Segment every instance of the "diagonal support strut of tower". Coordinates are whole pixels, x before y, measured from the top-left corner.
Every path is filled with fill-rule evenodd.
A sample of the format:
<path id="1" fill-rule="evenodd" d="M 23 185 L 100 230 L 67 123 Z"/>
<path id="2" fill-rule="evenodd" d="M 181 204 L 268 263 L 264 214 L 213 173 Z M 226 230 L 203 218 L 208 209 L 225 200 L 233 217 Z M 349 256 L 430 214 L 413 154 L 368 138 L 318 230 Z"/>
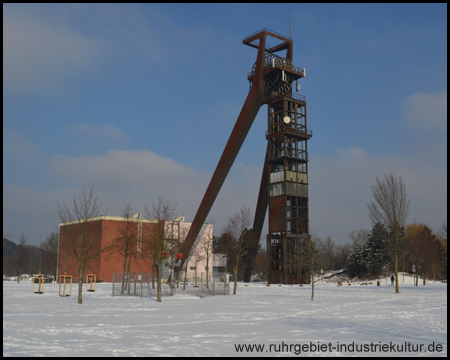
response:
<path id="1" fill-rule="evenodd" d="M 252 85 L 227 143 L 206 191 L 185 240 L 182 245 L 181 253 L 185 254 L 189 254 L 206 219 L 240 149 L 258 113 L 261 106 L 268 100 L 264 92 L 264 82 L 263 78 L 264 72 L 265 52 L 271 53 L 287 49 L 287 58 L 292 61 L 293 48 L 291 38 L 288 39 L 270 31 L 263 29 L 263 30 L 244 39 L 243 43 L 258 49 L 253 78 Z M 267 150 L 266 153 L 254 220 L 253 231 L 253 242 L 259 242 L 267 209 L 268 197 L 267 193 L 268 177 L 267 169 L 268 161 Z M 266 38 L 268 35 L 283 41 L 280 45 L 270 48 L 266 48 Z M 184 257 L 180 265 L 182 267 L 186 258 Z"/>

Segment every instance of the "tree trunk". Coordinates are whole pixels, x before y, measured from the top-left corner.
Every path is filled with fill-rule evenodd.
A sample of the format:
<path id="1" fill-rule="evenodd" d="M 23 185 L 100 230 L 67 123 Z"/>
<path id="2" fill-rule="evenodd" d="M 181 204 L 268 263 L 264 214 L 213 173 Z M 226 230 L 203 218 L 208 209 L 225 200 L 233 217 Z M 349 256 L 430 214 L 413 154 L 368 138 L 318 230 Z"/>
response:
<path id="1" fill-rule="evenodd" d="M 161 298 L 162 284 L 161 272 L 162 266 L 162 261 L 158 261 L 157 281 L 157 302 L 162 302 Z"/>
<path id="2" fill-rule="evenodd" d="M 249 251 L 248 259 L 244 274 L 244 282 L 251 282 L 251 277 L 253 270 L 256 256 L 257 256 L 259 246 L 259 242 L 256 244 L 252 244 L 252 245 L 248 251 Z"/>
<path id="3" fill-rule="evenodd" d="M 127 260 L 127 256 L 125 255 L 124 267 L 123 269 L 122 286 L 121 294 L 124 294 L 125 284 L 125 279 Z"/>
<path id="4" fill-rule="evenodd" d="M 78 304 L 82 304 L 82 294 L 83 282 L 84 266 L 82 267 L 80 267 L 80 276 L 79 281 L 78 298 Z"/>
<path id="5" fill-rule="evenodd" d="M 130 255 L 128 263 L 127 279 L 127 285 L 125 289 L 127 289 L 128 286 L 131 286 L 130 279 L 128 279 L 130 273 L 131 261 L 131 255 Z"/>
<path id="6" fill-rule="evenodd" d="M 395 293 L 399 293 L 398 273 L 398 250 L 396 246 L 394 254 L 395 265 L 394 263 L 395 269 Z M 398 240 L 397 243 L 398 245 Z"/>
<path id="7" fill-rule="evenodd" d="M 233 295 L 236 295 L 237 283 L 238 266 L 239 260 L 239 254 L 238 254 L 236 262 L 235 270 L 234 274 L 235 272 L 235 277 L 234 288 Z"/>
<path id="8" fill-rule="evenodd" d="M 206 289 L 209 289 L 209 257 L 207 257 L 206 270 Z"/>
<path id="9" fill-rule="evenodd" d="M 188 255 L 186 258 L 186 264 L 184 278 L 183 290 L 187 289 L 186 288 L 187 273 L 189 261 L 188 260 Z"/>
<path id="10" fill-rule="evenodd" d="M 155 276 L 155 269 L 156 267 L 154 262 L 156 261 L 154 260 L 153 259 L 152 272 L 152 289 L 155 289 L 155 284 L 154 280 Z"/>

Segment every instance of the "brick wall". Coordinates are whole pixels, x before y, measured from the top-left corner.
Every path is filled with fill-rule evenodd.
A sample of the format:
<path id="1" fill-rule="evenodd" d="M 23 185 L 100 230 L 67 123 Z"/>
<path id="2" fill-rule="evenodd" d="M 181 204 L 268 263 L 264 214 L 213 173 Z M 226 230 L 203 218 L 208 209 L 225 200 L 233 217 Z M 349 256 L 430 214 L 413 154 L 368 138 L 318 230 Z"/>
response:
<path id="1" fill-rule="evenodd" d="M 58 275 L 68 274 L 79 278 L 79 266 L 71 250 L 73 247 L 73 239 L 79 250 L 84 240 L 83 229 L 87 233 L 85 245 L 92 246 L 91 254 L 99 253 L 101 249 L 103 250 L 115 242 L 116 244 L 120 244 L 120 238 L 123 238 L 124 231 L 129 231 L 137 236 L 139 235 L 139 231 L 145 231 L 156 225 L 152 223 L 135 221 L 131 222 L 116 220 L 110 220 L 101 219 L 91 221 L 86 224 L 75 224 L 60 226 L 60 239 L 59 252 Z M 84 282 L 86 274 L 93 273 L 97 275 L 97 280 L 111 282 L 113 277 L 113 272 L 122 272 L 124 265 L 124 256 L 119 246 L 110 251 L 104 252 L 87 263 L 84 270 Z M 132 259 L 130 272 L 151 272 L 153 263 L 151 257 L 144 258 L 142 255 Z M 143 230 L 139 230 L 139 223 L 141 224 Z M 134 244 L 134 250 L 135 252 L 138 244 Z"/>

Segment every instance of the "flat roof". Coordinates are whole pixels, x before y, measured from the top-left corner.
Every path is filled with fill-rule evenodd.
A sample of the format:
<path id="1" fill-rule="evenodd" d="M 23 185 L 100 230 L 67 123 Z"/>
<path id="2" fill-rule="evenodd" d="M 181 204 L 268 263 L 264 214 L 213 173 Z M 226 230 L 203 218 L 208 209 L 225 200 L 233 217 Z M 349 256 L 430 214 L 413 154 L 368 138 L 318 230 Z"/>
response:
<path id="1" fill-rule="evenodd" d="M 144 219 L 130 218 L 132 217 L 127 218 L 118 216 L 110 216 L 104 215 L 102 216 L 98 216 L 93 218 L 87 219 L 88 222 L 102 220 L 126 221 L 136 222 L 151 223 L 157 223 L 158 221 L 159 220 L 148 219 Z M 84 218 L 83 220 L 75 220 L 67 222 L 61 222 L 60 221 L 59 226 L 64 226 L 79 223 L 84 222 Z"/>

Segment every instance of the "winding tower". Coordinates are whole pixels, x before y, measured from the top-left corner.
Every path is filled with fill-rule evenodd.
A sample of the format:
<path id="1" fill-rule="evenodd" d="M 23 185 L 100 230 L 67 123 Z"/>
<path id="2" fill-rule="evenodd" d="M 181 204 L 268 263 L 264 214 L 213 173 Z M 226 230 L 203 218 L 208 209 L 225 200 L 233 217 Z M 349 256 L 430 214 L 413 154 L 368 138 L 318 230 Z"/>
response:
<path id="1" fill-rule="evenodd" d="M 313 134 L 307 127 L 306 99 L 292 93 L 293 84 L 306 75 L 304 70 L 293 65 L 293 43 L 292 39 L 269 30 L 263 29 L 243 39 L 244 44 L 258 49 L 257 58 L 247 78 L 252 86 L 200 205 L 182 249 L 182 253 L 189 252 L 204 222 L 260 108 L 264 104 L 268 104 L 268 129 L 265 136 L 268 141 L 253 227 L 253 243 L 259 243 L 266 212 L 269 211 L 269 230 L 266 238 L 269 268 L 269 283 L 279 283 L 292 284 L 301 282 L 301 267 L 300 256 L 302 243 L 309 239 L 308 200 L 308 161 L 307 142 Z M 272 46 L 267 45 L 267 38 L 275 39 L 276 44 Z M 282 57 L 275 54 L 286 50 L 286 56 Z"/>

